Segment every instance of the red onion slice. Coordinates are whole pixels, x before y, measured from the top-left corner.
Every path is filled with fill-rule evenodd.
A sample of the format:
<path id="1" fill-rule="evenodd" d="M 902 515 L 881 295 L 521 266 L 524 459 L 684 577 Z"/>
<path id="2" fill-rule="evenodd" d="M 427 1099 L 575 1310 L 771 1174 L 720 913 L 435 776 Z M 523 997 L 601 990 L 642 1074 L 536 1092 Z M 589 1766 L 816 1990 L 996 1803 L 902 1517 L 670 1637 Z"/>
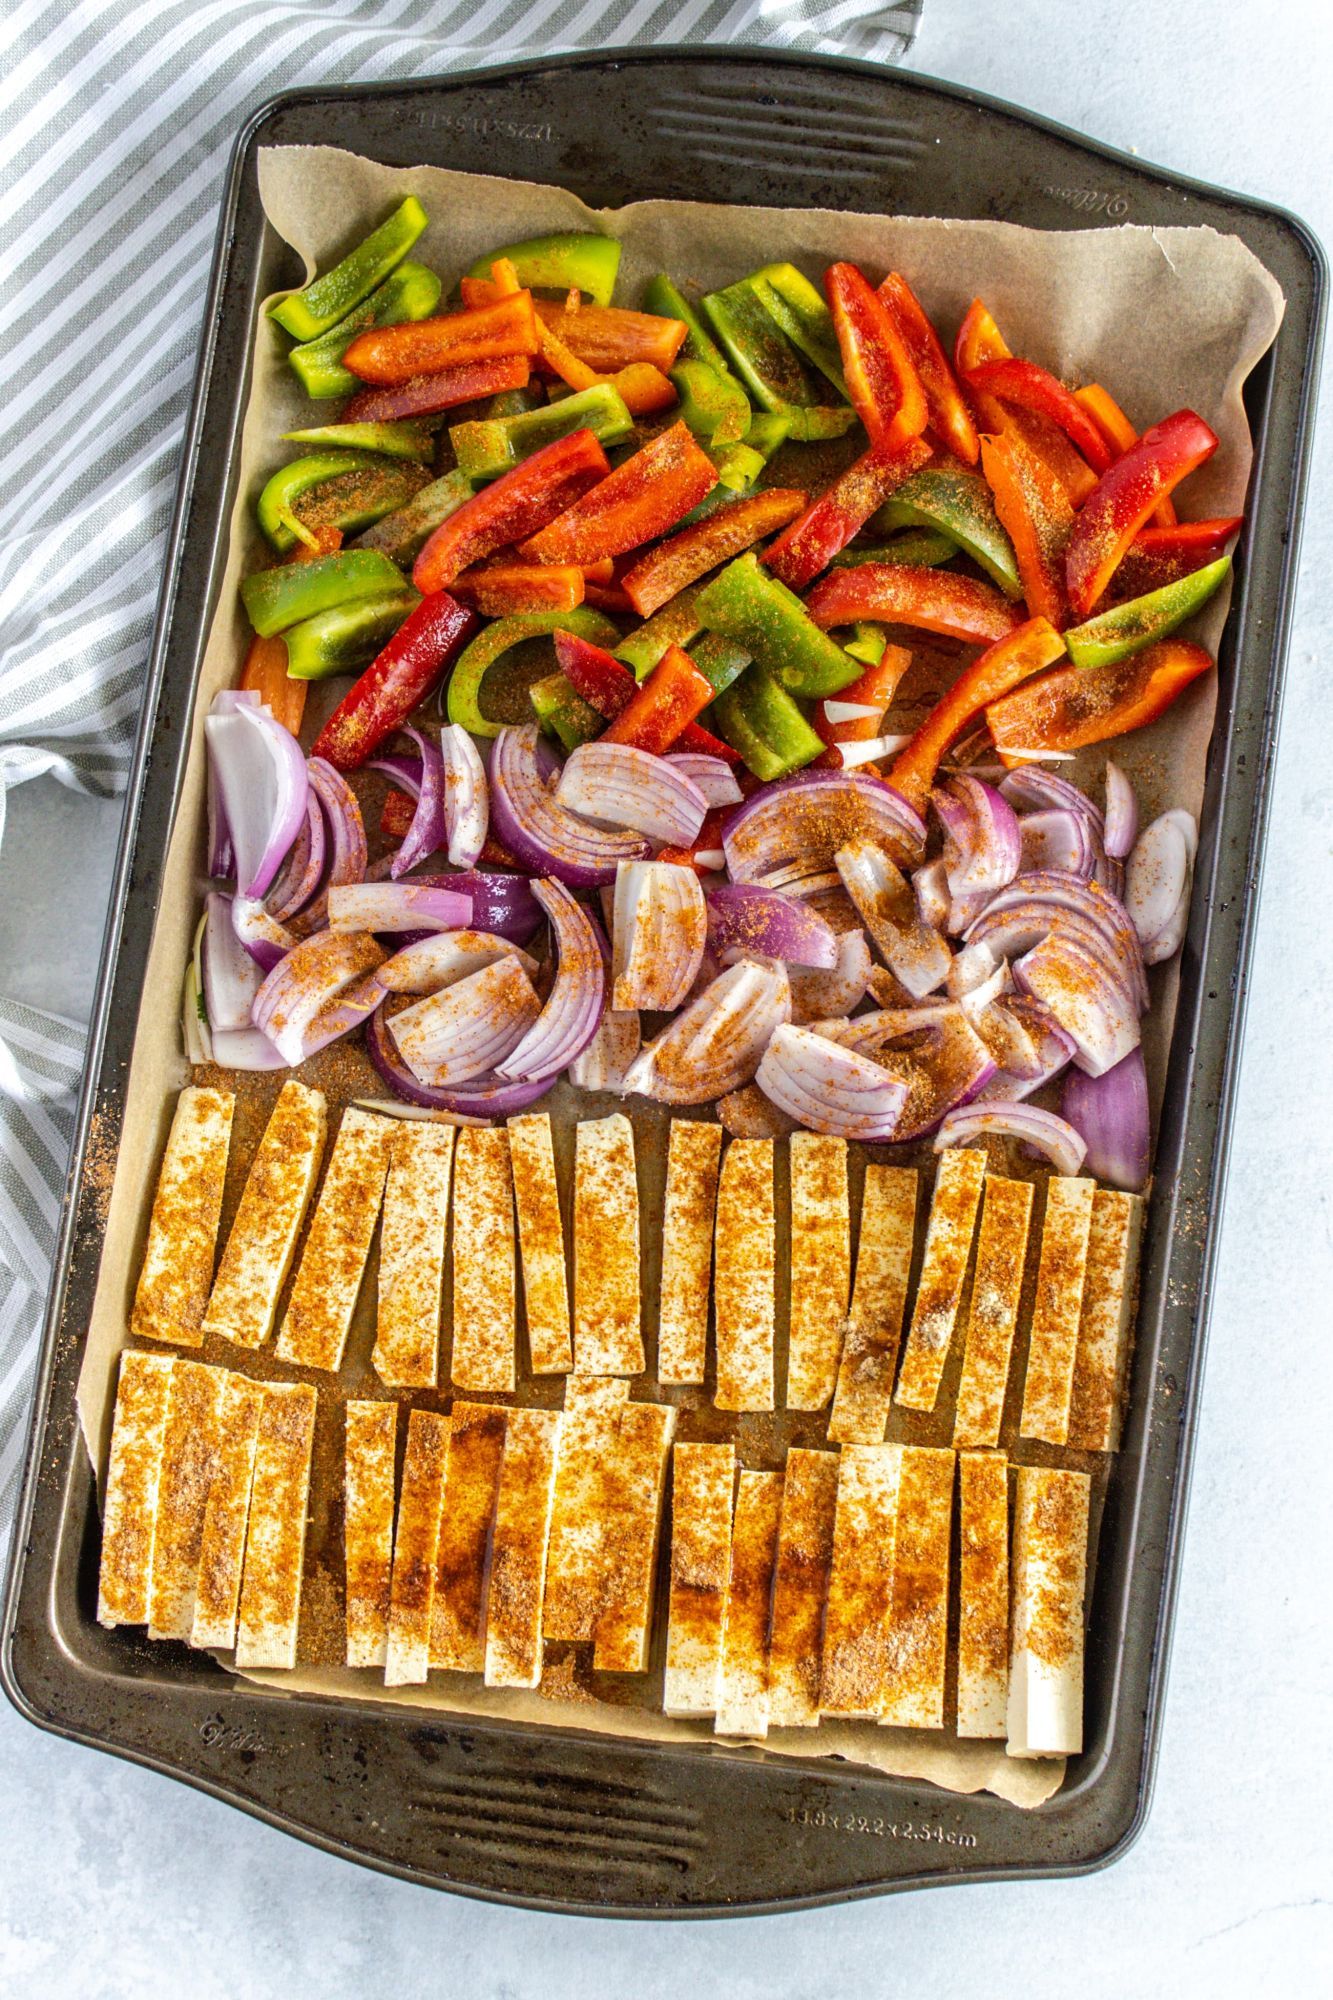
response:
<path id="1" fill-rule="evenodd" d="M 405 732 L 417 745 L 420 755 L 420 780 L 416 809 L 407 833 L 391 863 L 391 875 L 395 880 L 443 846 L 446 839 L 446 776 L 444 759 L 440 748 L 419 730 L 409 727 Z"/>
<path id="2" fill-rule="evenodd" d="M 708 809 L 707 800 L 695 782 L 665 758 L 626 744 L 595 741 L 575 747 L 565 763 L 554 793 L 558 804 L 597 824 L 637 832 L 658 843 L 689 847 L 697 837 Z"/>
<path id="3" fill-rule="evenodd" d="M 534 883 L 534 893 L 550 920 L 559 961 L 555 981 L 541 1013 L 516 1046 L 492 1062 L 498 1076 L 518 1081 L 536 1081 L 553 1077 L 565 1069 L 591 1040 L 601 1018 L 605 992 L 603 944 L 591 918 L 560 881 L 544 880 Z"/>
<path id="4" fill-rule="evenodd" d="M 503 727 L 490 748 L 491 816 L 499 839 L 534 874 L 553 877 L 573 887 L 595 887 L 613 881 L 619 861 L 648 858 L 651 844 L 638 834 L 608 831 L 558 803 L 550 783 L 556 761 L 547 746 L 539 741 L 538 726 Z"/>
<path id="5" fill-rule="evenodd" d="M 991 899 L 982 921 L 1018 905 L 1036 901 L 1083 917 L 1101 930 L 1143 1010 L 1148 1006 L 1148 989 L 1138 937 L 1125 906 L 1112 894 L 1094 881 L 1083 881 L 1062 871 L 1044 870 L 1022 875 Z M 972 927 L 972 934 L 978 934 L 981 924 Z"/>
<path id="6" fill-rule="evenodd" d="M 210 1032 L 249 1031 L 253 1005 L 264 976 L 253 954 L 238 937 L 233 920 L 232 898 L 212 891 L 205 897 L 205 916 L 200 957 L 203 994 Z"/>
<path id="7" fill-rule="evenodd" d="M 328 892 L 329 928 L 335 932 L 382 932 L 457 930 L 469 927 L 473 918 L 471 898 L 450 888 L 428 886 L 417 883 L 360 883 L 331 887 Z"/>
<path id="8" fill-rule="evenodd" d="M 626 1077 L 641 1048 L 641 1026 L 639 1012 L 619 1012 L 608 1008 L 588 1045 L 572 1063 L 568 1072 L 570 1081 L 579 1088 L 594 1091 L 622 1091 Z"/>
<path id="9" fill-rule="evenodd" d="M 1188 914 L 1193 860 L 1197 847 L 1197 828 L 1191 816 L 1177 808 L 1160 816 L 1138 835 L 1126 867 L 1126 907 L 1141 944 L 1145 964 L 1159 963 L 1173 955 L 1182 942 Z"/>
<path id="10" fill-rule="evenodd" d="M 746 960 L 722 972 L 638 1057 L 625 1078 L 625 1091 L 641 1093 L 666 1103 L 687 1104 L 710 1102 L 735 1090 L 752 1079 L 775 1028 L 790 1019 L 790 986 L 781 962 Z"/>
<path id="11" fill-rule="evenodd" d="M 377 969 L 387 955 L 371 936 L 363 934 L 347 935 L 325 932 L 295 945 L 267 976 L 257 995 L 252 1010 L 252 1024 L 268 1036 L 291 1067 L 303 1060 L 305 1033 L 322 1008 L 360 977 Z"/>
<path id="12" fill-rule="evenodd" d="M 918 914 L 923 923 L 942 933 L 948 928 L 952 900 L 947 881 L 944 861 L 941 857 L 916 869 L 911 877 L 913 892 Z"/>
<path id="13" fill-rule="evenodd" d="M 276 922 L 268 913 L 262 901 L 243 897 L 238 894 L 230 899 L 231 918 L 238 939 L 263 973 L 268 973 L 294 946 L 296 939 L 294 931 Z"/>
<path id="14" fill-rule="evenodd" d="M 1133 1193 L 1141 1192 L 1147 1184 L 1150 1161 L 1150 1109 L 1143 1051 L 1139 1046 L 1104 1074 L 1094 1077 L 1072 1068 L 1065 1079 L 1060 1110 L 1064 1118 L 1079 1133 L 1086 1146 L 1086 1170 L 1100 1181 Z"/>
<path id="15" fill-rule="evenodd" d="M 671 1011 L 685 1003 L 702 963 L 710 918 L 701 886 L 693 868 L 655 861 L 621 863 L 617 876 L 613 903 L 612 1004 L 616 1012 Z"/>
<path id="16" fill-rule="evenodd" d="M 418 1081 L 427 1086 L 459 1086 L 490 1072 L 520 1043 L 541 1012 L 541 1004 L 529 978 L 515 958 L 506 956 L 436 993 L 416 1002 L 392 1018 L 388 1028 L 401 1056 Z"/>
<path id="17" fill-rule="evenodd" d="M 959 1006 L 946 1003 L 913 1009 L 887 1009 L 851 1020 L 836 1036 L 842 1045 L 874 1059 L 908 1086 L 908 1094 L 895 1140 L 916 1139 L 933 1130 L 947 1111 L 974 1098 L 995 1073 L 995 1060 Z"/>
<path id="18" fill-rule="evenodd" d="M 926 823 L 886 781 L 863 772 L 805 771 L 767 785 L 733 813 L 722 834 L 729 873 L 734 881 L 755 881 L 771 887 L 789 887 L 775 872 L 798 863 L 802 873 L 811 876 L 831 870 L 836 850 L 855 837 L 874 840 L 904 867 L 921 861 L 926 843 Z"/>
<path id="19" fill-rule="evenodd" d="M 858 1054 L 807 1028 L 787 1025 L 777 1027 L 759 1064 L 756 1079 L 759 1088 L 775 1107 L 809 1130 L 852 1140 L 879 1142 L 893 1140 L 909 1095 L 908 1085 L 867 1056 Z"/>
<path id="20" fill-rule="evenodd" d="M 440 743 L 444 777 L 444 804 L 449 862 L 458 868 L 472 868 L 486 842 L 489 820 L 488 788 L 484 763 L 474 740 L 460 724 L 448 724 L 442 729 Z"/>
<path id="21" fill-rule="evenodd" d="M 703 795 L 710 810 L 742 803 L 743 795 L 732 768 L 724 759 L 702 752 L 668 752 L 665 760 L 696 784 Z"/>
<path id="22" fill-rule="evenodd" d="M 1011 804 L 1002 794 L 968 773 L 959 773 L 931 793 L 931 803 L 944 829 L 945 876 L 953 899 L 1001 890 L 1017 874 L 1020 863 L 1020 836 L 1018 820 Z"/>
<path id="23" fill-rule="evenodd" d="M 1006 774 L 998 789 L 1013 807 L 1022 812 L 1052 807 L 1063 808 L 1084 814 L 1100 839 L 1104 834 L 1103 814 L 1077 786 L 1057 774 L 1035 766 L 1026 766 Z"/>
<path id="24" fill-rule="evenodd" d="M 784 960 L 787 965 L 829 971 L 837 964 L 837 939 L 829 923 L 797 898 L 751 883 L 723 884 L 707 892 L 708 944 L 721 961 L 724 953 L 731 950 Z"/>
<path id="25" fill-rule="evenodd" d="M 251 1073 L 269 1072 L 290 1067 L 286 1060 L 267 1037 L 253 1027 L 222 1031 L 212 1037 L 210 1060 L 221 1067 L 235 1071 Z"/>
<path id="26" fill-rule="evenodd" d="M 1019 823 L 1021 838 L 1021 869 L 1024 874 L 1040 870 L 1061 870 L 1085 880 L 1092 876 L 1097 859 L 1090 826 L 1086 816 L 1064 808 L 1046 808 L 1025 815 Z"/>
<path id="27" fill-rule="evenodd" d="M 420 800 L 423 778 L 423 764 L 421 758 L 399 753 L 387 753 L 367 760 L 364 769 L 377 771 L 390 778 L 394 787 L 416 801 Z"/>
<path id="28" fill-rule="evenodd" d="M 436 992 L 503 956 L 514 956 L 531 979 L 537 977 L 538 962 L 509 939 L 473 928 L 432 933 L 397 951 L 375 974 L 382 991 L 400 992 L 419 996 Z"/>
<path id="29" fill-rule="evenodd" d="M 543 922 L 542 910 L 534 895 L 529 878 L 520 874 L 469 870 L 458 873 L 417 878 L 433 886 L 449 888 L 472 899 L 472 923 L 475 928 L 504 937 L 519 945 L 527 944 Z"/>
<path id="30" fill-rule="evenodd" d="M 932 1143 L 936 1152 L 955 1146 L 965 1146 L 989 1135 L 1016 1139 L 1046 1157 L 1061 1175 L 1076 1175 L 1083 1164 L 1086 1150 L 1082 1139 L 1074 1127 L 1055 1114 L 1023 1102 L 996 1099 L 984 1104 L 965 1107 L 946 1114 Z"/>
<path id="31" fill-rule="evenodd" d="M 951 966 L 951 953 L 937 931 L 920 919 L 910 884 L 888 855 L 872 841 L 861 839 L 842 845 L 834 856 L 840 879 L 886 964 L 914 999 L 922 999 L 943 985 Z"/>
<path id="32" fill-rule="evenodd" d="M 1052 933 L 1013 965 L 1014 978 L 1023 990 L 1045 1005 L 1054 1019 L 1075 1042 L 1074 1064 L 1096 1077 L 1115 1066 L 1140 1040 L 1137 1012 L 1117 979 L 1086 948 L 1071 937 Z"/>
<path id="33" fill-rule="evenodd" d="M 324 1004 L 306 1027 L 302 1042 L 302 1061 L 307 1059 L 329 1044 L 362 1026 L 384 998 L 376 971 L 371 971 L 350 982 L 336 997 Z"/>
<path id="34" fill-rule="evenodd" d="M 421 1084 L 404 1063 L 394 1043 L 383 1006 L 370 1016 L 366 1030 L 366 1046 L 373 1065 L 387 1087 L 406 1103 L 423 1111 L 440 1111 L 470 1123 L 484 1123 L 524 1111 L 550 1089 L 549 1081 L 509 1083 L 490 1076 L 476 1078 L 467 1088 Z"/>
<path id="35" fill-rule="evenodd" d="M 864 998 L 874 969 L 869 946 L 863 930 L 856 928 L 844 932 L 836 938 L 836 959 L 834 967 L 827 971 L 789 968 L 793 1022 L 803 1025 L 823 1017 L 848 1014 Z"/>
<path id="36" fill-rule="evenodd" d="M 1104 825 L 1105 852 L 1112 860 L 1124 860 L 1133 847 L 1138 832 L 1138 803 L 1132 784 L 1121 768 L 1108 758 L 1105 769 L 1106 803 Z"/>
<path id="37" fill-rule="evenodd" d="M 232 849 L 238 893 L 248 899 L 264 897 L 304 822 L 308 787 L 305 761 L 295 737 L 267 708 L 257 702 L 220 706 L 216 701 L 204 724 L 212 773 L 215 777 L 218 798 L 213 839 L 219 842 L 224 818 Z"/>
<path id="38" fill-rule="evenodd" d="M 1014 993 L 1007 995 L 990 1010 L 990 1019 L 1002 1011 L 1016 1029 L 1027 1037 L 1031 1055 L 1024 1055 L 1019 1068 L 1001 1067 L 976 1095 L 975 1102 L 1024 1099 L 1067 1069 L 1074 1052 L 1074 1041 L 1054 1021 L 1045 1007 L 1027 995 Z M 1019 1047 L 1016 1038 L 1011 1048 Z"/>
<path id="39" fill-rule="evenodd" d="M 268 911 L 277 923 L 286 923 L 303 909 L 317 892 L 324 873 L 328 849 L 323 811 L 314 792 L 307 796 L 305 819 L 285 864 L 273 884 L 267 898 Z"/>

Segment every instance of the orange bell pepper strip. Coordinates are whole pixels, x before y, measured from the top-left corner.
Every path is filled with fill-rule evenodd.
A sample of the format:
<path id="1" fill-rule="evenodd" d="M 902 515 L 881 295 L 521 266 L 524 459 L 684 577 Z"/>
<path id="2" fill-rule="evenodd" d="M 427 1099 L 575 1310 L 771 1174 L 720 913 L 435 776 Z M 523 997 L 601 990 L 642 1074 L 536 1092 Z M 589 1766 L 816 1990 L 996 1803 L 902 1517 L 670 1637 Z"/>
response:
<path id="1" fill-rule="evenodd" d="M 1119 600 L 1129 600 L 1167 586 L 1218 559 L 1225 551 L 1227 542 L 1242 528 L 1244 516 L 1211 519 L 1144 529 L 1135 538 L 1112 578 L 1112 594 Z"/>
<path id="2" fill-rule="evenodd" d="M 438 591 L 498 549 L 506 547 L 545 528 L 583 495 L 603 481 L 611 468 L 602 447 L 590 430 L 581 429 L 548 445 L 475 494 L 437 528 L 419 553 L 413 572 L 413 581 L 424 594 Z"/>
<path id="3" fill-rule="evenodd" d="M 654 438 L 560 514 L 521 542 L 521 554 L 538 562 L 588 564 L 605 556 L 622 554 L 660 536 L 682 519 L 716 485 L 716 469 L 683 422 L 678 422 Z"/>
<path id="4" fill-rule="evenodd" d="M 676 746 L 684 730 L 714 698 L 713 685 L 695 666 L 687 653 L 674 643 L 669 645 L 658 663 L 599 740 L 633 746 L 659 755 Z"/>
<path id="5" fill-rule="evenodd" d="M 257 693 L 261 702 L 268 706 L 276 719 L 294 735 L 299 734 L 309 682 L 287 677 L 288 660 L 286 642 L 280 634 L 266 638 L 256 636 L 249 647 L 239 683 L 241 689 Z"/>
<path id="6" fill-rule="evenodd" d="M 883 563 L 869 563 L 832 571 L 819 582 L 806 600 L 806 611 L 823 630 L 862 621 L 908 625 L 970 643 L 990 645 L 1005 638 L 1020 622 L 1020 615 L 1000 593 L 988 584 L 954 573 Z"/>
<path id="7" fill-rule="evenodd" d="M 791 589 L 801 590 L 822 572 L 851 541 L 898 484 L 927 463 L 932 451 L 922 438 L 911 438 L 902 443 L 875 444 L 849 467 L 789 525 L 762 556 L 767 568 Z"/>
<path id="8" fill-rule="evenodd" d="M 1039 616 L 1019 625 L 978 656 L 941 698 L 896 757 L 887 774 L 888 782 L 923 813 L 940 763 L 946 752 L 967 730 L 977 716 L 1030 677 L 1053 664 L 1064 652 L 1064 640 L 1048 621 Z"/>
<path id="9" fill-rule="evenodd" d="M 584 604 L 606 612 L 611 615 L 633 618 L 634 608 L 620 583 L 614 580 L 606 583 L 589 580 L 585 583 Z"/>
<path id="10" fill-rule="evenodd" d="M 926 398 L 930 428 L 953 455 L 968 465 L 976 465 L 980 445 L 977 428 L 936 331 L 906 279 L 900 273 L 890 272 L 879 286 L 879 299 L 885 304 L 912 359 Z"/>
<path id="11" fill-rule="evenodd" d="M 1065 586 L 1064 559 L 1074 524 L 1074 511 L 1064 487 L 1046 463 L 1015 434 L 981 439 L 982 469 L 994 499 L 997 514 L 1012 543 L 1028 609 L 1033 617 L 1044 617 L 1059 630 L 1068 622 L 1068 603 Z"/>
<path id="12" fill-rule="evenodd" d="M 1118 458 L 1137 442 L 1139 434 L 1118 404 L 1100 384 L 1088 384 L 1074 391 L 1075 400 L 1081 405 L 1102 434 L 1114 457 Z M 1177 524 L 1177 513 L 1169 497 L 1164 496 L 1157 504 L 1152 517 L 1158 527 L 1167 528 Z"/>
<path id="13" fill-rule="evenodd" d="M 1219 439 L 1194 411 L 1182 409 L 1151 428 L 1104 474 L 1075 521 L 1066 555 L 1066 579 L 1071 608 L 1079 620 L 1087 618 L 1105 591 L 1117 567 L 1163 495 L 1169 492 L 1216 451 Z"/>
<path id="14" fill-rule="evenodd" d="M 583 303 L 577 290 L 562 300 L 534 297 L 536 315 L 577 357 L 602 374 L 612 374 L 633 362 L 649 363 L 665 374 L 674 364 L 689 329 L 682 320 L 620 308 Z M 503 295 L 493 280 L 463 278 L 460 282 L 461 295 L 469 308 L 490 304 Z"/>
<path id="15" fill-rule="evenodd" d="M 825 285 L 850 398 L 873 444 L 918 437 L 927 425 L 928 409 L 925 391 L 907 346 L 890 311 L 855 264 L 837 261 L 826 272 Z"/>
<path id="16" fill-rule="evenodd" d="M 356 393 L 344 406 L 341 422 L 379 422 L 436 414 L 497 393 L 526 387 L 531 371 L 528 355 L 516 355 L 502 359 L 478 362 L 421 375 L 395 387 L 369 387 Z"/>
<path id="17" fill-rule="evenodd" d="M 613 722 L 632 704 L 640 688 L 631 670 L 604 649 L 572 632 L 557 631 L 554 637 L 559 668 L 584 700 L 601 715 Z M 718 757 L 731 764 L 739 763 L 739 753 L 692 720 L 680 732 L 673 747 Z"/>
<path id="18" fill-rule="evenodd" d="M 632 416 L 647 416 L 675 406 L 679 400 L 678 392 L 664 373 L 653 364 L 646 362 L 628 363 L 612 375 L 596 377 L 598 381 L 609 381 L 616 389 Z"/>
<path id="19" fill-rule="evenodd" d="M 1032 411 L 1007 404 L 967 381 L 975 369 L 990 361 L 1011 359 L 1011 352 L 988 308 L 975 298 L 959 329 L 954 348 L 954 364 L 958 375 L 967 385 L 967 393 L 982 428 L 991 435 L 1019 437 L 1028 449 L 1044 460 L 1060 480 L 1074 506 L 1080 506 L 1095 486 L 1097 476 L 1056 425 Z"/>
<path id="20" fill-rule="evenodd" d="M 1072 751 L 1126 734 L 1156 720 L 1194 680 L 1215 667 L 1212 656 L 1195 644 L 1168 638 L 1113 664 L 1084 669 L 1069 667 L 1046 673 L 986 706 L 986 720 L 1002 762 L 1012 767 L 1043 751 Z"/>
<path id="21" fill-rule="evenodd" d="M 519 355 L 535 356 L 541 344 L 531 293 L 521 291 L 487 306 L 418 321 L 367 329 L 353 339 L 343 355 L 344 365 L 361 380 L 378 386 L 398 386 L 421 374 Z"/>
<path id="22" fill-rule="evenodd" d="M 998 397 L 1057 426 L 1096 474 L 1108 470 L 1114 455 L 1091 416 L 1057 377 L 1035 363 L 1012 356 L 982 362 L 968 374 L 968 385 L 975 391 Z"/>
<path id="23" fill-rule="evenodd" d="M 497 618 L 531 610 L 571 610 L 584 602 L 586 587 L 584 572 L 578 567 L 501 562 L 464 571 L 450 583 L 450 594 L 477 609 L 483 616 Z"/>
<path id="24" fill-rule="evenodd" d="M 811 720 L 816 732 L 826 744 L 833 745 L 873 740 L 881 733 L 883 716 L 913 658 L 908 648 L 887 644 L 879 661 L 868 667 L 858 680 L 831 697 L 816 701 L 811 711 Z M 827 713 L 828 702 L 866 707 L 876 713 L 832 721 Z"/>
<path id="25" fill-rule="evenodd" d="M 756 541 L 791 522 L 806 505 L 806 493 L 792 489 L 772 488 L 720 508 L 649 551 L 624 572 L 620 581 L 635 610 L 645 619 L 708 571 L 748 549 Z"/>

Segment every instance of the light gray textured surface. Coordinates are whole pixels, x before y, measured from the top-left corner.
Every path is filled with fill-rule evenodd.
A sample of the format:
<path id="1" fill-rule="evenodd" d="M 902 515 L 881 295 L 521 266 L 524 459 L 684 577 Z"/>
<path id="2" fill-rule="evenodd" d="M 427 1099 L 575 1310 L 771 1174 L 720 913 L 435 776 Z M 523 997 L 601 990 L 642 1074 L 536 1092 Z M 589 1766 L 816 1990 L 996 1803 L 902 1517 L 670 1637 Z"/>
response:
<path id="1" fill-rule="evenodd" d="M 488 1909 L 382 1880 L 313 1852 L 167 1781 L 41 1736 L 0 1708 L 0 1990 L 47 2000 L 132 2000 L 181 1990 L 194 2000 L 414 1995 L 430 1987 L 480 2000 L 714 1993 L 741 1999 L 979 1991 L 1003 1998 L 1305 1994 L 1325 1989 L 1333 1969 L 1333 1874 L 1328 1833 L 1330 1606 L 1324 1548 L 1331 1492 L 1329 1303 L 1333 1290 L 1333 999 L 1333 940 L 1323 914 L 1333 862 L 1333 524 L 1333 408 L 1327 388 L 1307 528 L 1235 1148 L 1156 1804 L 1144 1838 L 1116 1869 L 1088 1880 L 920 1895 L 811 1915 L 684 1928 L 582 1923 Z M 1333 50 L 1325 0 L 1275 0 L 1266 9 L 1104 0 L 1059 9 L 1046 0 L 1011 0 L 1003 7 L 929 0 L 913 66 L 1002 95 L 1188 173 L 1289 205 L 1333 241 L 1325 104 Z M 76 1015 L 86 1008 L 117 811 L 40 784 L 16 794 L 0 883 L 0 956 L 9 989 Z"/>

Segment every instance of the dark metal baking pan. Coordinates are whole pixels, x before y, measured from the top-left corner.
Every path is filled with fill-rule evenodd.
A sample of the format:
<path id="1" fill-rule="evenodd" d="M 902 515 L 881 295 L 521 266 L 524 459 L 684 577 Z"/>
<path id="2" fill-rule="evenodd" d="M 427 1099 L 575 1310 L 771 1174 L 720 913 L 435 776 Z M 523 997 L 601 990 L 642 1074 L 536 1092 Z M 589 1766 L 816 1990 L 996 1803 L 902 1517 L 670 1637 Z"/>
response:
<path id="1" fill-rule="evenodd" d="M 5 1606 L 2 1671 L 10 1699 L 37 1724 L 176 1775 L 318 1845 L 417 1881 L 530 1906 L 591 1913 L 681 1915 L 789 1908 L 916 1885 L 1086 1871 L 1122 1853 L 1147 1812 L 1162 1703 L 1307 461 L 1326 278 L 1319 246 L 1292 216 L 1146 166 L 998 103 L 908 74 L 835 59 L 687 49 L 551 60 L 434 81 L 288 93 L 259 111 L 239 139 L 227 185 L 163 592 L 113 894 Z M 330 142 L 396 165 L 435 163 L 565 185 L 596 206 L 655 196 L 1005 220 L 1051 228 L 1204 222 L 1243 238 L 1279 281 L 1288 302 L 1280 335 L 1245 389 L 1257 450 L 1237 590 L 1222 647 L 1197 877 L 1147 1230 L 1131 1410 L 1103 1521 L 1088 1665 L 1088 1746 L 1051 1802 L 1034 1811 L 820 1763 L 796 1764 L 723 1748 L 685 1751 L 260 1690 L 197 1657 L 95 1624 L 97 1502 L 76 1419 L 75 1384 L 100 1256 L 98 1192 L 84 1166 L 95 1118 L 101 1146 L 115 1147 L 160 873 L 172 825 L 197 669 L 223 563 L 257 299 L 297 275 L 259 208 L 256 161 L 260 146 Z"/>

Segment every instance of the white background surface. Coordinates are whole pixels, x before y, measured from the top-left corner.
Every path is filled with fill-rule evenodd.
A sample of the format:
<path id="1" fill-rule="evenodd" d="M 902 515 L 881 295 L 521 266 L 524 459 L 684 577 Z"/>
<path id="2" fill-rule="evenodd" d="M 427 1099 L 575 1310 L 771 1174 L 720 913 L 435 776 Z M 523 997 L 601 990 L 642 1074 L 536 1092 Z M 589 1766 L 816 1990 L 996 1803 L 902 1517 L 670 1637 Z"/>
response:
<path id="1" fill-rule="evenodd" d="M 1333 1980 L 1333 1869 L 1326 1798 L 1333 1773 L 1330 1685 L 1330 1301 L 1333 1297 L 1333 937 L 1327 919 L 1333 830 L 1333 404 L 1327 383 L 1308 514 L 1234 1153 L 1156 1801 L 1145 1836 L 1115 1869 L 1081 1881 L 948 1890 L 797 1916 L 693 1926 L 598 1924 L 492 1909 L 385 1880 L 315 1852 L 166 1780 L 37 1734 L 0 1704 L 0 1992 L 47 2000 L 134 2000 L 179 1992 L 194 2000 L 373 2000 L 440 1991 L 474 2000 L 713 1993 L 741 2000 L 984 1991 L 993 1998 L 1311 1995 Z M 1005 1 L 930 0 L 911 66 L 1016 101 L 1174 169 L 1289 206 L 1333 243 L 1333 178 L 1327 142 L 1333 40 L 1326 0 L 1176 0 Z M 9 993 L 86 1017 L 119 811 L 36 783 L 14 795 L 0 878 L 0 959 Z"/>

